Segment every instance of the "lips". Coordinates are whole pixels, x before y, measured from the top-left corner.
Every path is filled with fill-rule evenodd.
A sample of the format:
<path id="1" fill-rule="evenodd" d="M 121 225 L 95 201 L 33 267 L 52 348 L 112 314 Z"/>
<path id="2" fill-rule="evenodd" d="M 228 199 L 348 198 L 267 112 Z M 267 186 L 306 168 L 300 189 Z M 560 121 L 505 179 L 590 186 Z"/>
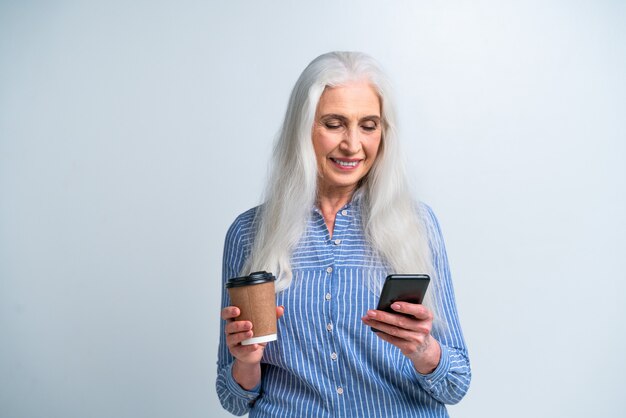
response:
<path id="1" fill-rule="evenodd" d="M 343 170 L 351 170 L 355 168 L 359 165 L 362 160 L 363 159 L 345 158 L 334 158 L 330 157 L 330 159 L 334 164 L 337 167 Z"/>

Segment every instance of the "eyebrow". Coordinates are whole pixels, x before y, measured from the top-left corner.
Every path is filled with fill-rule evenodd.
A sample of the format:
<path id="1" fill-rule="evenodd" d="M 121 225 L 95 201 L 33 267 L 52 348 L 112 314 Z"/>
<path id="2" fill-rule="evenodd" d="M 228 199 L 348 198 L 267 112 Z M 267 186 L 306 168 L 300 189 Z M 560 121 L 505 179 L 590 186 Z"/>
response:
<path id="1" fill-rule="evenodd" d="M 348 120 L 347 119 L 344 115 L 331 113 L 332 114 L 326 114 L 321 116 L 320 119 L 338 119 L 344 121 Z M 380 121 L 381 117 L 377 115 L 369 115 L 361 118 L 359 119 L 362 120 L 369 120 Z"/>

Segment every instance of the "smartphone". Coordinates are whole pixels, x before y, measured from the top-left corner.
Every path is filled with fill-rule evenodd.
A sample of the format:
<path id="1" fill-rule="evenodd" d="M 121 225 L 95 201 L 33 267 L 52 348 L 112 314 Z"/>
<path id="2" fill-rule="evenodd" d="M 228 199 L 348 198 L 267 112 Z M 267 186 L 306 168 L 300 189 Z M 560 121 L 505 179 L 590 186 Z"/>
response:
<path id="1" fill-rule="evenodd" d="M 416 304 L 422 304 L 430 280 L 430 276 L 423 274 L 392 274 L 387 276 L 378 302 L 377 310 L 391 312 L 395 312 L 390 306 L 397 301 L 403 301 Z M 373 331 L 378 332 L 379 330 L 372 328 Z"/>

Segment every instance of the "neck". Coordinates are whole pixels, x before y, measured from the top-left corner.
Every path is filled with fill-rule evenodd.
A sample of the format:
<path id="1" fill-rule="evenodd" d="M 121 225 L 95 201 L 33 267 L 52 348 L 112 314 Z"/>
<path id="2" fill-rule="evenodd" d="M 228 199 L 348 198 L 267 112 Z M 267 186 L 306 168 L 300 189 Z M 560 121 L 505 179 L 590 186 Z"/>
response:
<path id="1" fill-rule="evenodd" d="M 327 189 L 319 188 L 317 195 L 317 204 L 321 210 L 327 209 L 332 210 L 334 214 L 342 207 L 346 205 L 352 198 L 356 189 L 352 187 L 348 188 L 342 189 Z"/>
<path id="2" fill-rule="evenodd" d="M 334 230 L 335 217 L 338 211 L 350 201 L 355 191 L 354 187 L 349 189 L 345 189 L 339 190 L 335 189 L 331 190 L 318 190 L 317 203 L 324 219 L 331 238 Z"/>

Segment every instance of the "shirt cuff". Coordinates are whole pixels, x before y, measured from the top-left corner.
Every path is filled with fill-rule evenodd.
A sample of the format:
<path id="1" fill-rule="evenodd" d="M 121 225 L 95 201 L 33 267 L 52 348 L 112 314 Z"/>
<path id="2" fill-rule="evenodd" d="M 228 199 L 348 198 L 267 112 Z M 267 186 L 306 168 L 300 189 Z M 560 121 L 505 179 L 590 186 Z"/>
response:
<path id="1" fill-rule="evenodd" d="M 241 387 L 234 379 L 232 375 L 232 369 L 234 362 L 227 366 L 226 374 L 227 378 L 226 381 L 228 390 L 236 397 L 249 402 L 253 401 L 260 395 L 261 383 L 257 385 L 251 390 L 246 390 Z"/>
<path id="2" fill-rule="evenodd" d="M 435 388 L 437 384 L 444 380 L 449 372 L 450 368 L 449 349 L 440 343 L 441 354 L 439 363 L 433 372 L 426 374 L 422 374 L 417 371 L 410 360 L 408 361 L 409 375 L 413 378 L 418 380 L 418 381 L 425 390 L 431 393 L 436 392 Z"/>

